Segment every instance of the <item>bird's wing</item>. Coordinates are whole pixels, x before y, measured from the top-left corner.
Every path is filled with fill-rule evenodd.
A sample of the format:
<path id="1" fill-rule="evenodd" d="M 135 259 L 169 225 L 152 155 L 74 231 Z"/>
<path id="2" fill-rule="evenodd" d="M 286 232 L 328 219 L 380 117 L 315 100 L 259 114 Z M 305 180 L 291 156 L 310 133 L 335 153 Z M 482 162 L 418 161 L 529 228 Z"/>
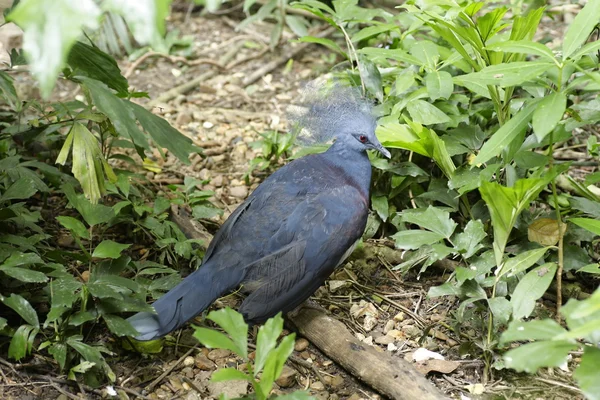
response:
<path id="1" fill-rule="evenodd" d="M 280 311 L 290 311 L 310 296 L 324 281 L 339 263 L 348 250 L 362 234 L 366 223 L 366 206 L 356 193 L 356 189 L 349 186 L 341 186 L 332 190 L 326 191 L 308 201 L 300 203 L 283 222 L 270 244 L 274 248 L 291 238 L 295 239 L 286 247 L 290 249 L 283 254 L 279 251 L 276 260 L 268 256 L 249 267 L 244 283 L 252 293 L 243 302 L 240 311 L 249 322 L 260 322 Z"/>

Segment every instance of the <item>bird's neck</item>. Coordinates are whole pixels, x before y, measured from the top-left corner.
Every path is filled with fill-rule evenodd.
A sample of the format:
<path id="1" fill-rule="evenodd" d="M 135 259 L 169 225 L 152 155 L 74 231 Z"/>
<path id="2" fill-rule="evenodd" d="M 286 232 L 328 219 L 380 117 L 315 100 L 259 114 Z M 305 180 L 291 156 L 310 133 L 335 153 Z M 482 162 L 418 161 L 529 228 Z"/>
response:
<path id="1" fill-rule="evenodd" d="M 352 182 L 353 186 L 360 190 L 367 200 L 369 197 L 369 191 L 371 179 L 371 165 L 366 151 L 358 151 L 355 149 L 349 148 L 339 141 L 337 141 L 331 146 L 325 154 L 327 162 L 343 171 L 347 179 Z"/>

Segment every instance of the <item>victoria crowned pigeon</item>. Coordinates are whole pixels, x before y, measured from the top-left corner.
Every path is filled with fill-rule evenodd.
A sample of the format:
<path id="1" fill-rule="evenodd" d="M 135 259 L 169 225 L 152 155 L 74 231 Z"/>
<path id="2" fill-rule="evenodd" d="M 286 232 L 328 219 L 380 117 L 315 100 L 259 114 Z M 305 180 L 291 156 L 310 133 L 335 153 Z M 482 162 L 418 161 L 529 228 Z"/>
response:
<path id="1" fill-rule="evenodd" d="M 375 121 L 371 114 L 371 105 L 349 89 L 339 89 L 326 95 L 318 95 L 308 102 L 307 111 L 295 120 L 301 136 L 312 137 L 316 143 L 334 139 L 333 145 L 324 153 L 304 156 L 291 162 L 268 177 L 231 215 L 217 232 L 207 250 L 201 267 L 187 277 L 153 304 L 156 313 L 141 312 L 127 319 L 139 333 L 138 340 L 151 340 L 165 335 L 178 328 L 210 306 L 216 299 L 241 286 L 248 293 L 239 310 L 248 323 L 260 323 L 280 312 L 289 312 L 298 306 L 316 291 L 337 266 L 350 254 L 365 229 L 369 209 L 371 166 L 367 153 L 367 149 L 374 149 L 389 158 L 390 154 L 375 137 Z"/>

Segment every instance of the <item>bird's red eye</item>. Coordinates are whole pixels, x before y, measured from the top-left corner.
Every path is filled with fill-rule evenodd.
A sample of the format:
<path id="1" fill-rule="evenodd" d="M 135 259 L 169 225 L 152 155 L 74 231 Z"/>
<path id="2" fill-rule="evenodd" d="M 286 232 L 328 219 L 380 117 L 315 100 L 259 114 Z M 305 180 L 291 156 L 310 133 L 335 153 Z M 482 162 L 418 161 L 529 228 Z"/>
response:
<path id="1" fill-rule="evenodd" d="M 359 141 L 362 143 L 366 143 L 367 141 L 367 137 L 364 135 L 360 135 L 359 137 Z"/>

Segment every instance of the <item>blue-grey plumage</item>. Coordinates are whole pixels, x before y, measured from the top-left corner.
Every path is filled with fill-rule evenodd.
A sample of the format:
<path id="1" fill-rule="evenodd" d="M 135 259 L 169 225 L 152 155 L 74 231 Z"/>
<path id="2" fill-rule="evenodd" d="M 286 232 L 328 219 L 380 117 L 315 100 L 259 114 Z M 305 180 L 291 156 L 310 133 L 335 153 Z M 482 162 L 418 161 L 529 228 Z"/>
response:
<path id="1" fill-rule="evenodd" d="M 241 304 L 240 311 L 248 323 L 259 323 L 278 313 L 291 311 L 309 297 L 326 279 L 340 263 L 365 230 L 368 214 L 371 167 L 366 151 L 373 148 L 389 158 L 390 154 L 375 137 L 375 122 L 369 113 L 350 104 L 336 108 L 330 105 L 329 110 L 345 110 L 344 115 L 329 115 L 336 120 L 325 126 L 333 130 L 334 144 L 324 153 L 302 157 L 281 168 L 265 180 L 227 220 L 218 231 L 209 246 L 201 267 L 153 304 L 157 314 L 142 312 L 127 319 L 140 334 L 136 339 L 149 340 L 163 336 L 178 328 L 210 306 L 216 299 L 240 286 L 249 294 Z M 312 118 L 318 117 L 318 111 L 314 109 Z"/>

